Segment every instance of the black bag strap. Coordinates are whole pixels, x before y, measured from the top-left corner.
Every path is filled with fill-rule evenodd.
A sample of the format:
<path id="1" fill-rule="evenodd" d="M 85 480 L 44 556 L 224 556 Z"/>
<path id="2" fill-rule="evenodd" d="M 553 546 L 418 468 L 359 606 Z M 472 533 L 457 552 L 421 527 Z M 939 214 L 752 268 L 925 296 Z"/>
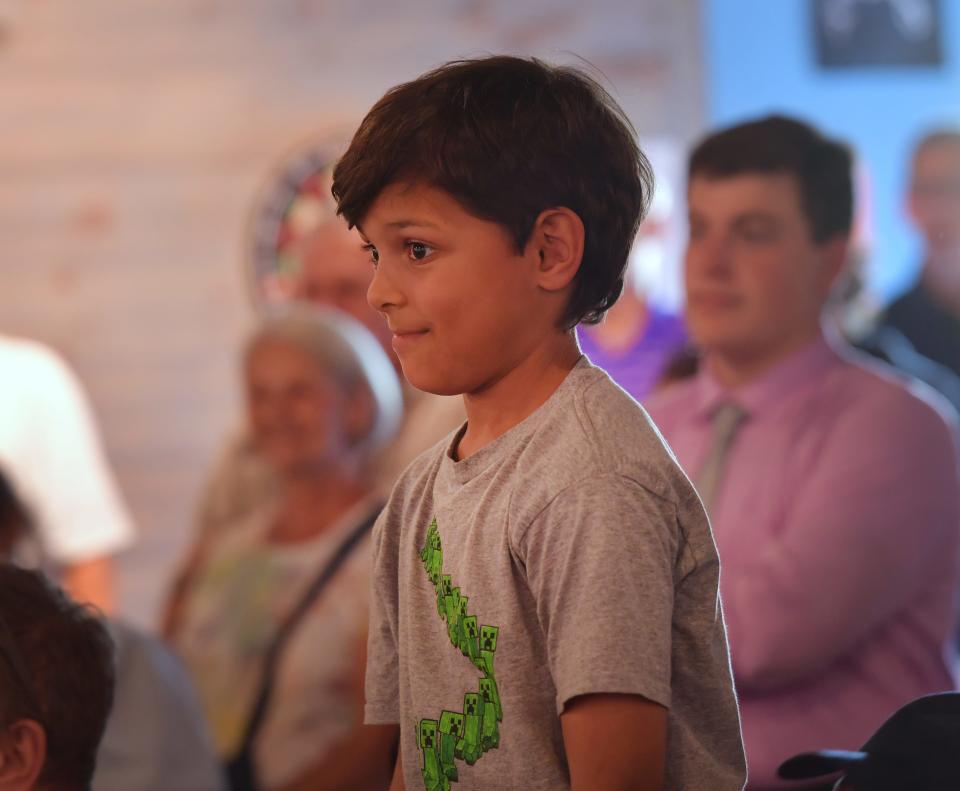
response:
<path id="1" fill-rule="evenodd" d="M 249 754 L 265 719 L 273 692 L 278 667 L 283 651 L 301 622 L 317 599 L 360 541 L 370 532 L 382 508 L 382 503 L 378 503 L 345 539 L 315 579 L 278 629 L 265 655 L 260 687 L 236 755 Z"/>

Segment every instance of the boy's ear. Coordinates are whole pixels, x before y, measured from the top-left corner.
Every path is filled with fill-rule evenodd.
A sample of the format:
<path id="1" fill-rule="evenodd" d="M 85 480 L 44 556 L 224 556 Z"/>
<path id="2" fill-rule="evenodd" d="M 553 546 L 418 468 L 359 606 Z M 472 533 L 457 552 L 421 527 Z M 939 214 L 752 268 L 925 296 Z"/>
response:
<path id="1" fill-rule="evenodd" d="M 46 735 L 42 726 L 34 720 L 21 719 L 15 722 L 0 733 L 0 788 L 16 791 L 29 791 L 34 788 L 37 779 L 41 773 L 46 760 Z"/>
<path id="2" fill-rule="evenodd" d="M 575 212 L 565 207 L 557 207 L 545 210 L 537 217 L 527 246 L 527 252 L 537 258 L 537 282 L 540 287 L 548 291 L 559 291 L 565 289 L 573 280 L 581 264 L 583 255 L 585 232 L 582 220 Z"/>

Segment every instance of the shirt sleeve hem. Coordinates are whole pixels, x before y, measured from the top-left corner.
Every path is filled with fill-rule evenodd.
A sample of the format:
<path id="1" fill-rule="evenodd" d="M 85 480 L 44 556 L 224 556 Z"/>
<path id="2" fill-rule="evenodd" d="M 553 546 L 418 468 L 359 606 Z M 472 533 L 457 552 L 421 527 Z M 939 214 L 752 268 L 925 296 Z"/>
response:
<path id="1" fill-rule="evenodd" d="M 395 706 L 367 703 L 364 709 L 364 724 L 369 725 L 382 725 L 399 724 L 399 713 Z"/>
<path id="2" fill-rule="evenodd" d="M 595 679 L 585 679 L 568 686 L 558 686 L 556 700 L 557 712 L 560 716 L 569 702 L 576 697 L 584 695 L 607 694 L 615 694 L 636 695 L 669 709 L 671 702 L 671 692 L 669 688 L 662 685 L 641 683 L 636 680 L 599 678 Z"/>

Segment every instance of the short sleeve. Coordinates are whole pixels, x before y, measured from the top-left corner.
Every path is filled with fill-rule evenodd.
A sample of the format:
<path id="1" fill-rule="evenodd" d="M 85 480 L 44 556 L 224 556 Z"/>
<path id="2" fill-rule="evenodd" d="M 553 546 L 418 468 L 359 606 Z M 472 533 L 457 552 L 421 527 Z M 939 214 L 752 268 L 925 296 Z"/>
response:
<path id="1" fill-rule="evenodd" d="M 370 609 L 365 686 L 365 703 L 364 722 L 369 725 L 398 723 L 400 719 L 399 700 L 399 676 L 397 535 L 391 532 L 391 513 L 389 505 L 381 514 L 373 528 Z"/>
<path id="2" fill-rule="evenodd" d="M 67 366 L 54 355 L 43 349 L 23 372 L 31 380 L 20 384 L 30 392 L 30 402 L 24 405 L 24 445 L 13 460 L 13 473 L 26 501 L 37 517 L 39 538 L 46 554 L 56 562 L 70 564 L 113 553 L 129 544 L 133 534 L 130 521 L 103 452 L 93 415 L 81 386 Z"/>
<path id="3" fill-rule="evenodd" d="M 561 713 L 567 702 L 578 695 L 605 693 L 636 694 L 669 708 L 670 704 L 672 617 L 679 538 L 676 507 L 624 475 L 609 474 L 585 479 L 564 490 L 526 527 L 518 548 L 537 607 L 537 616 L 546 637 L 549 665 L 557 692 L 556 709 Z"/>

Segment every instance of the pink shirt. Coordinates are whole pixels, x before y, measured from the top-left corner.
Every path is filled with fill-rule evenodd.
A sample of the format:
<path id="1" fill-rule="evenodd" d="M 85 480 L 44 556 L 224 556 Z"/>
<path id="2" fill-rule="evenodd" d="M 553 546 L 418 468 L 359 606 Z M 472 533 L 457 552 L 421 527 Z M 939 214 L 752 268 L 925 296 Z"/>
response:
<path id="1" fill-rule="evenodd" d="M 748 413 L 729 452 L 711 515 L 721 563 L 721 590 L 741 711 L 751 789 L 781 787 L 774 772 L 781 761 L 798 752 L 820 748 L 857 749 L 893 710 L 917 696 L 954 687 L 944 650 L 953 631 L 960 530 L 960 482 L 949 407 L 931 407 L 931 395 L 818 339 L 747 386 L 726 392 L 706 371 L 649 399 L 645 406 L 693 480 L 710 446 L 712 412 L 725 401 L 734 400 Z"/>

